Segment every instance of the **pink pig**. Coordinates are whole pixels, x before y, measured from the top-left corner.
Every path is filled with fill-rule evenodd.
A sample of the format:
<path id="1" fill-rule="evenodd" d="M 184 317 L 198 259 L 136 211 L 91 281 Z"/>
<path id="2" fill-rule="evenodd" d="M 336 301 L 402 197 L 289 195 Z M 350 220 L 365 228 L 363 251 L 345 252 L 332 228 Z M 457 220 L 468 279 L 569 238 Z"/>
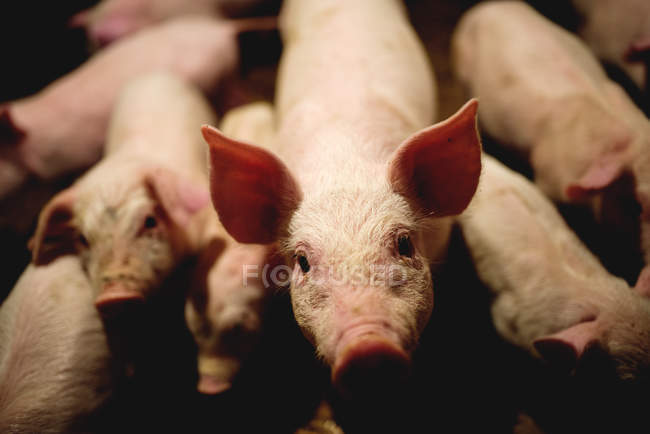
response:
<path id="1" fill-rule="evenodd" d="M 463 211 L 474 193 L 480 171 L 480 143 L 476 127 L 476 101 L 468 102 L 456 115 L 432 127 L 435 99 L 432 73 L 422 47 L 408 21 L 402 3 L 395 0 L 289 0 L 282 3 L 281 28 L 285 46 L 277 85 L 274 152 L 227 137 L 211 126 L 202 131 L 211 151 L 211 190 L 213 203 L 225 228 L 238 241 L 246 243 L 278 243 L 292 267 L 291 296 L 296 320 L 322 359 L 332 367 L 332 379 L 342 392 L 354 394 L 375 383 L 380 389 L 394 384 L 408 372 L 411 354 L 434 306 L 430 265 L 441 261 L 446 251 L 453 216 Z"/>
<path id="2" fill-rule="evenodd" d="M 119 92 L 130 79 L 148 72 L 169 71 L 193 83 L 209 94 L 213 94 L 224 76 L 235 70 L 238 60 L 236 36 L 239 24 L 200 17 L 187 17 L 149 29 L 110 47 L 94 56 L 78 69 L 51 84 L 35 95 L 0 106 L 0 199 L 18 189 L 29 176 L 51 180 L 68 173 L 85 169 L 96 162 L 101 156 L 110 114 Z"/>
<path id="3" fill-rule="evenodd" d="M 92 305 L 93 291 L 78 256 L 65 255 L 44 266 L 29 265 L 8 297 L 0 308 L 0 431 L 4 433 L 59 432 L 80 432 L 81 424 L 90 422 L 89 417 L 105 403 L 113 388 L 112 359 L 103 325 L 97 312 Z"/>
<path id="4" fill-rule="evenodd" d="M 462 20 L 454 36 L 453 44 L 456 69 L 461 80 L 467 84 L 472 94 L 482 99 L 481 121 L 486 131 L 500 142 L 527 155 L 534 170 L 536 184 L 554 200 L 569 202 L 591 201 L 597 213 L 623 214 L 625 210 L 610 210 L 606 208 L 620 194 L 615 183 L 626 175 L 632 175 L 635 183 L 633 194 L 641 209 L 641 246 L 646 263 L 650 263 L 650 122 L 619 86 L 607 78 L 604 71 L 584 44 L 574 36 L 549 21 L 522 2 L 490 2 L 472 9 Z"/>
<path id="5" fill-rule="evenodd" d="M 170 75 L 157 73 L 136 79 L 124 89 L 114 111 L 107 139 L 106 156 L 74 184 L 54 197 L 42 211 L 32 244 L 33 262 L 38 265 L 47 263 L 64 253 L 75 253 L 79 255 L 94 288 L 97 307 L 102 311 L 129 301 L 142 301 L 149 297 L 182 259 L 198 248 L 201 229 L 201 216 L 208 212 L 198 213 L 210 201 L 206 181 L 207 171 L 206 155 L 199 131 L 201 123 L 214 121 L 215 117 L 207 101 L 197 88 Z"/>
<path id="6" fill-rule="evenodd" d="M 626 72 L 639 88 L 648 90 L 648 66 L 650 62 L 650 2 L 643 0 L 571 0 L 583 20 L 578 32 L 598 58 L 618 66 Z"/>
<path id="7" fill-rule="evenodd" d="M 570 371 L 580 367 L 588 352 L 602 352 L 613 361 L 616 373 L 621 379 L 634 379 L 644 375 L 650 367 L 650 294 L 645 287 L 630 288 L 624 280 L 609 274 L 566 224 L 551 202 L 530 182 L 485 154 L 483 161 L 484 169 L 477 194 L 459 220 L 461 228 L 481 279 L 494 294 L 492 313 L 497 331 L 508 341 L 528 350 L 560 368 Z"/>
<path id="8" fill-rule="evenodd" d="M 186 322 L 198 346 L 199 391 L 208 394 L 220 393 L 230 388 L 241 367 L 255 347 L 262 330 L 263 316 L 268 299 L 274 287 L 268 276 L 262 277 L 266 267 L 270 266 L 273 253 L 272 246 L 239 244 L 230 237 L 214 214 L 203 232 L 203 246 L 199 261 L 196 285 L 191 288 L 185 307 Z M 272 109 L 268 103 L 254 103 L 234 109 L 227 113 L 221 124 L 221 129 L 231 137 L 266 144 L 272 137 Z"/>
<path id="9" fill-rule="evenodd" d="M 80 12 L 71 18 L 70 22 L 72 26 L 84 27 L 89 39 L 94 46 L 103 47 L 122 37 L 144 28 L 172 18 L 187 15 L 197 15 L 218 17 L 227 16 L 236 16 L 253 11 L 265 0 L 118 0 L 103 0 L 91 8 Z"/>

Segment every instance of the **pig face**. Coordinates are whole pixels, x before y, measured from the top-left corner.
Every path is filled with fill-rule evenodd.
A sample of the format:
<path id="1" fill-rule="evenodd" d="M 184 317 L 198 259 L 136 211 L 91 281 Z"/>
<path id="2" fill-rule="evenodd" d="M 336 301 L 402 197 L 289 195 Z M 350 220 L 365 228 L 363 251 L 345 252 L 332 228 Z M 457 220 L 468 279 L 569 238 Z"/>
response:
<path id="1" fill-rule="evenodd" d="M 260 291 L 249 288 L 235 288 L 222 297 L 208 296 L 208 300 L 191 300 L 186 305 L 186 321 L 198 347 L 198 364 L 199 378 L 198 389 L 201 393 L 210 394 L 220 393 L 230 388 L 241 367 L 242 362 L 249 356 L 258 340 L 261 332 L 262 295 Z"/>
<path id="2" fill-rule="evenodd" d="M 449 233 L 449 220 L 442 217 L 461 213 L 475 192 L 480 171 L 480 143 L 476 128 L 476 101 L 472 100 L 451 118 L 415 134 L 400 145 L 386 165 L 355 161 L 353 154 L 345 165 L 354 167 L 345 175 L 337 176 L 342 170 L 325 174 L 323 183 L 304 197 L 301 188 L 281 161 L 265 150 L 229 139 L 213 128 L 204 127 L 204 136 L 211 147 L 211 188 L 213 202 L 225 227 L 238 242 L 277 243 L 283 246 L 291 266 L 291 294 L 296 318 L 306 337 L 314 343 L 320 356 L 333 367 L 333 380 L 343 389 L 354 388 L 350 381 L 372 373 L 389 371 L 388 380 L 402 376 L 409 364 L 410 353 L 429 318 L 433 304 L 432 282 L 429 266 L 444 249 Z"/>
<path id="3" fill-rule="evenodd" d="M 137 176 L 127 176 L 117 182 L 94 182 L 109 179 L 106 170 L 98 170 L 55 197 L 42 211 L 33 243 L 33 261 L 37 264 L 47 263 L 63 253 L 77 253 L 96 291 L 96 305 L 102 312 L 129 301 L 143 301 L 150 296 L 172 270 L 187 249 L 184 227 L 189 221 L 190 216 L 201 208 L 207 201 L 207 192 L 179 178 L 171 171 L 160 169 L 144 170 Z"/>
<path id="4" fill-rule="evenodd" d="M 650 293 L 647 282 L 649 274 L 643 272 L 633 291 L 626 285 L 606 288 L 605 297 L 600 302 L 582 303 L 576 306 L 577 311 L 582 313 L 580 321 L 551 335 L 540 337 L 533 342 L 535 349 L 542 358 L 555 368 L 566 372 L 587 373 L 602 378 L 608 376 L 624 380 L 639 380 L 650 381 Z"/>

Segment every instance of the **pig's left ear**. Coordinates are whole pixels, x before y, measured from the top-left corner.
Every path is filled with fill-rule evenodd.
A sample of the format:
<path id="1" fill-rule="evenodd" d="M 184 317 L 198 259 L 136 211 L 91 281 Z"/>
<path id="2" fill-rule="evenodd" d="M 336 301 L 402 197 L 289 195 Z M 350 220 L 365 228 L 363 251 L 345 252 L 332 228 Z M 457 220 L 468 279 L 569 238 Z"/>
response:
<path id="1" fill-rule="evenodd" d="M 534 347 L 543 359 L 556 368 L 566 372 L 570 371 L 575 367 L 587 348 L 594 343 L 598 341 L 599 335 L 599 324 L 596 318 L 580 322 L 557 333 L 536 339 L 533 343 Z"/>
<path id="2" fill-rule="evenodd" d="M 23 141 L 26 135 L 25 131 L 18 127 L 13 120 L 9 105 L 0 105 L 0 145 L 13 145 L 18 144 Z"/>
<path id="3" fill-rule="evenodd" d="M 203 136 L 210 147 L 210 185 L 213 204 L 223 225 L 233 238 L 242 243 L 268 244 L 274 242 L 286 228 L 288 220 L 302 200 L 302 193 L 297 183 L 283 162 L 271 153 L 262 148 L 228 138 L 215 128 L 205 125 L 202 129 Z"/>
<path id="4" fill-rule="evenodd" d="M 29 241 L 28 246 L 32 253 L 32 262 L 37 265 L 43 265 L 48 263 L 60 256 L 76 252 L 77 244 L 79 233 L 73 221 L 74 213 L 73 207 L 75 200 L 75 191 L 73 186 L 59 193 L 44 207 L 39 216 L 38 222 L 35 234 Z"/>
<path id="5" fill-rule="evenodd" d="M 389 165 L 388 178 L 394 191 L 402 195 L 421 209 L 424 213 L 439 217 L 459 214 L 467 207 L 477 188 L 481 167 L 481 145 L 477 125 L 477 100 L 473 99 L 468 102 L 455 114 L 446 120 L 416 133 L 399 146 Z"/>
<path id="6" fill-rule="evenodd" d="M 641 295 L 650 298 L 650 265 L 643 268 L 640 274 L 634 287 L 634 290 L 638 292 Z"/>
<path id="7" fill-rule="evenodd" d="M 160 203 L 165 211 L 176 225 L 182 227 L 187 224 L 191 217 L 197 212 L 209 204 L 210 200 L 208 186 L 198 185 L 191 181 L 183 178 L 171 170 L 160 168 L 156 168 L 145 174 L 145 185 L 148 189 L 153 197 Z"/>

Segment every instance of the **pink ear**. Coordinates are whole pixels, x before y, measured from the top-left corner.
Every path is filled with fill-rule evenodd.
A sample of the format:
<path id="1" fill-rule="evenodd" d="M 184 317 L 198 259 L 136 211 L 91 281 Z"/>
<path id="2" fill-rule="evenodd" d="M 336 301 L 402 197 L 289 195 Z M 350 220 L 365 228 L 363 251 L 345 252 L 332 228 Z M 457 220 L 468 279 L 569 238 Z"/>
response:
<path id="1" fill-rule="evenodd" d="M 620 158 L 620 154 L 611 154 L 599 158 L 576 183 L 571 184 L 567 187 L 566 192 L 567 197 L 572 200 L 582 200 L 587 198 L 591 195 L 599 193 L 610 185 L 620 177 L 624 170 L 624 163 Z"/>
<path id="2" fill-rule="evenodd" d="M 8 105 L 0 105 L 0 145 L 6 144 L 9 145 L 16 145 L 23 141 L 26 135 L 25 131 L 16 126 L 11 116 Z"/>
<path id="3" fill-rule="evenodd" d="M 650 35 L 643 35 L 630 44 L 630 45 L 624 55 L 624 58 L 628 61 L 634 62 L 643 61 L 650 61 Z"/>
<path id="4" fill-rule="evenodd" d="M 74 15 L 69 19 L 67 24 L 69 28 L 83 28 L 87 26 L 89 21 L 89 17 L 92 9 L 86 9 L 79 12 Z"/>
<path id="5" fill-rule="evenodd" d="M 552 335 L 542 337 L 535 340 L 533 344 L 543 359 L 558 368 L 569 371 L 575 367 L 589 345 L 597 341 L 598 337 L 598 323 L 596 319 L 591 319 L 579 323 Z"/>
<path id="6" fill-rule="evenodd" d="M 478 102 L 475 98 L 468 102 L 455 114 L 446 120 L 418 132 L 406 140 L 397 150 L 390 164 L 388 176 L 394 191 L 404 196 L 418 206 L 426 213 L 432 213 L 437 216 L 454 215 L 463 211 L 469 203 L 477 188 L 481 167 L 481 145 L 477 127 L 476 115 Z"/>
<path id="7" fill-rule="evenodd" d="M 251 243 L 266 244 L 274 242 L 285 228 L 288 219 L 298 206 L 302 197 L 299 187 L 287 168 L 276 156 L 261 148 L 227 138 L 218 130 L 209 126 L 203 126 L 202 131 L 205 139 L 210 146 L 211 176 L 211 191 L 213 203 L 223 225 L 236 240 L 243 243 Z"/>
<path id="8" fill-rule="evenodd" d="M 165 211 L 171 218 L 175 224 L 182 227 L 187 224 L 191 217 L 198 211 L 209 204 L 210 198 L 207 186 L 199 186 L 188 180 L 182 178 L 172 171 L 160 168 L 156 168 L 145 175 L 145 184 L 149 189 L 154 198 L 159 201 Z"/>
<path id="9" fill-rule="evenodd" d="M 646 297 L 650 297 L 650 265 L 646 265 L 642 270 L 638 278 L 634 288 L 639 294 Z"/>
<path id="10" fill-rule="evenodd" d="M 78 232 L 73 223 L 75 195 L 73 188 L 68 188 L 55 196 L 45 207 L 40 213 L 36 230 L 34 237 L 29 241 L 29 246 L 32 251 L 32 262 L 37 265 L 47 264 L 62 255 L 76 252 L 76 243 Z"/>

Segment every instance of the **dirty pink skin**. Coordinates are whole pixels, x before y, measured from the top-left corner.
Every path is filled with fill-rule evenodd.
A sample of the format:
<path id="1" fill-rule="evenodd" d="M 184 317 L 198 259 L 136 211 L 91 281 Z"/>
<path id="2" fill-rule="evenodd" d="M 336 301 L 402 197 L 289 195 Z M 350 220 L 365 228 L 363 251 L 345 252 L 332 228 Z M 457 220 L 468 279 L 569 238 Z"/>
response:
<path id="1" fill-rule="evenodd" d="M 54 197 L 42 211 L 31 244 L 34 264 L 45 264 L 62 254 L 75 253 L 80 257 L 94 289 L 96 307 L 105 313 L 125 305 L 144 301 L 153 294 L 167 276 L 183 258 L 197 250 L 201 228 L 200 209 L 209 210 L 209 193 L 207 189 L 205 153 L 198 128 L 205 121 L 214 121 L 214 114 L 199 89 L 170 75 L 158 73 L 136 79 L 126 86 L 115 108 L 108 133 L 105 158 L 71 186 Z"/>
<path id="2" fill-rule="evenodd" d="M 176 17 L 190 15 L 200 15 L 206 17 L 236 16 L 250 11 L 264 1 L 262 0 L 132 0 L 103 0 L 94 7 L 80 12 L 71 18 L 70 25 L 74 27 L 84 27 L 91 43 L 97 47 L 103 47 L 122 37 L 142 29 Z"/>
<path id="3" fill-rule="evenodd" d="M 497 331 L 506 339 L 568 372 L 580 367 L 581 359 L 592 349 L 601 349 L 613 362 L 620 379 L 634 379 L 646 376 L 650 365 L 650 293 L 645 285 L 631 289 L 624 280 L 609 274 L 566 224 L 551 202 L 531 182 L 485 154 L 483 161 L 484 168 L 477 194 L 459 220 L 461 228 L 481 279 L 494 294 L 492 314 Z"/>
<path id="4" fill-rule="evenodd" d="M 139 33 L 97 54 L 76 70 L 51 84 L 35 95 L 0 105 L 0 199 L 19 188 L 29 176 L 50 180 L 87 168 L 96 162 L 101 156 L 111 111 L 121 89 L 128 81 L 141 74 L 158 71 L 169 71 L 193 83 L 209 94 L 213 94 L 225 75 L 233 71 L 239 61 L 236 41 L 237 25 L 228 22 L 198 17 L 190 17 L 172 21 Z"/>
<path id="5" fill-rule="evenodd" d="M 73 432 L 78 432 L 91 414 L 102 406 L 112 391 L 113 383 L 111 364 L 112 359 L 103 326 L 97 311 L 92 306 L 93 291 L 78 257 L 67 254 L 44 266 L 29 265 L 0 309 L 0 431 L 4 433 L 43 432 Z"/>
<path id="6" fill-rule="evenodd" d="M 650 122 L 619 86 L 607 78 L 604 71 L 584 44 L 574 36 L 555 25 L 521 2 L 491 2 L 474 8 L 461 20 L 453 39 L 455 69 L 472 94 L 482 100 L 481 122 L 486 132 L 502 143 L 518 150 L 528 157 L 534 170 L 536 184 L 554 200 L 568 202 L 590 202 L 599 218 L 610 220 L 606 215 L 624 214 L 622 210 L 607 208 L 621 192 L 616 189 L 616 181 L 629 174 L 635 181 L 634 191 L 624 192 L 635 197 L 641 208 L 641 246 L 646 263 L 650 263 Z"/>
<path id="7" fill-rule="evenodd" d="M 650 3 L 644 0 L 571 0 L 582 20 L 578 33 L 598 58 L 615 65 L 624 70 L 640 89 L 648 90 L 648 67 L 650 63 Z"/>
<path id="8" fill-rule="evenodd" d="M 268 276 L 262 277 L 265 265 L 273 263 L 273 247 L 268 245 L 241 244 L 232 239 L 213 212 L 202 233 L 202 245 L 197 268 L 196 279 L 189 292 L 185 307 L 186 321 L 198 347 L 199 392 L 206 394 L 217 394 L 230 389 L 243 364 L 255 348 L 262 331 L 264 311 L 270 295 L 276 288 Z M 229 136 L 264 144 L 270 141 L 273 130 L 272 108 L 266 103 L 254 103 L 231 110 L 225 116 L 220 126 Z"/>
<path id="9" fill-rule="evenodd" d="M 433 294 L 430 264 L 443 260 L 449 237 L 452 216 L 461 212 L 474 194 L 480 171 L 480 144 L 476 127 L 476 101 L 471 101 L 449 119 L 433 126 L 434 98 L 433 78 L 424 52 L 407 20 L 401 2 L 389 0 L 337 1 L 285 0 L 280 19 L 284 45 L 277 88 L 275 110 L 276 139 L 271 151 L 230 138 L 213 128 L 204 126 L 203 134 L 211 149 L 211 198 L 227 231 L 238 241 L 246 243 L 278 243 L 292 268 L 291 295 L 296 320 L 320 357 L 332 367 L 332 380 L 342 392 L 352 395 L 370 388 L 388 389 L 408 372 L 411 354 L 432 311 Z"/>

